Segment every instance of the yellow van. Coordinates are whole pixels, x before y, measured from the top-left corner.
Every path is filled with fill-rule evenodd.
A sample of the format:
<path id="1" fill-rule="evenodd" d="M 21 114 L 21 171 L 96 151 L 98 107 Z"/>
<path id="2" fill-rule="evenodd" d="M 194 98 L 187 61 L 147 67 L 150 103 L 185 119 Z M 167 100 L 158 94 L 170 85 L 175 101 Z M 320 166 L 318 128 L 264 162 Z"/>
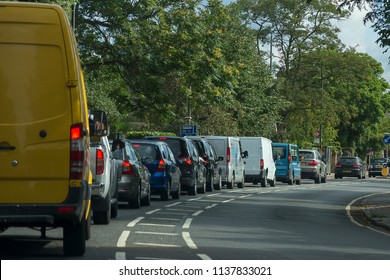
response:
<path id="1" fill-rule="evenodd" d="M 65 255 L 84 255 L 90 229 L 90 201 L 89 136 L 88 111 L 84 83 L 74 36 L 66 14 L 60 6 L 48 4 L 0 2 L 0 226 L 0 233 L 10 227 L 40 227 L 44 235 L 46 227 L 63 227 L 63 247 Z"/>

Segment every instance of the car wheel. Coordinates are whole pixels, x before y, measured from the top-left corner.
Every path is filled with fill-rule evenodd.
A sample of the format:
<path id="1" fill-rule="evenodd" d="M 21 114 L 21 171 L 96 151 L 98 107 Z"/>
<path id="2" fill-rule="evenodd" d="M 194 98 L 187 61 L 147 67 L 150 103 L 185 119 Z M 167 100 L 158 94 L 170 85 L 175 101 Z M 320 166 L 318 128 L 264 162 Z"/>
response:
<path id="1" fill-rule="evenodd" d="M 203 181 L 202 186 L 198 189 L 198 193 L 200 193 L 204 194 L 206 191 L 206 176 L 203 176 Z"/>
<path id="2" fill-rule="evenodd" d="M 325 173 L 323 178 L 322 176 L 321 179 L 321 183 L 326 183 L 327 176 Z"/>
<path id="3" fill-rule="evenodd" d="M 142 205 L 146 206 L 150 206 L 151 202 L 151 193 L 150 186 L 149 186 L 147 194 L 145 198 L 143 198 L 141 202 L 142 202 Z"/>
<path id="4" fill-rule="evenodd" d="M 233 174 L 232 181 L 231 182 L 227 182 L 227 188 L 229 189 L 233 189 L 235 182 L 235 177 Z"/>
<path id="5" fill-rule="evenodd" d="M 213 191 L 214 187 L 214 178 L 213 174 L 214 174 L 213 172 L 215 171 L 211 171 L 212 173 L 210 175 L 209 184 L 207 184 L 206 189 L 206 191 L 211 192 Z"/>
<path id="6" fill-rule="evenodd" d="M 176 191 L 171 194 L 173 199 L 179 199 L 180 197 L 181 187 L 180 183 Z"/>
<path id="7" fill-rule="evenodd" d="M 262 178 L 260 181 L 261 185 L 261 187 L 266 187 L 266 178 Z"/>
<path id="8" fill-rule="evenodd" d="M 140 183 L 139 183 L 136 189 L 136 191 L 134 197 L 129 200 L 129 207 L 135 209 L 136 209 L 140 208 L 141 204 L 141 196 L 140 187 Z"/>
<path id="9" fill-rule="evenodd" d="M 237 187 L 240 188 L 244 188 L 245 181 L 244 180 L 244 175 L 240 183 L 237 184 Z"/>
<path id="10" fill-rule="evenodd" d="M 70 256 L 80 256 L 85 253 L 86 245 L 86 224 L 87 220 L 83 219 L 80 223 L 75 223 L 77 224 L 70 223 L 64 226 L 63 231 L 63 250 L 65 255 Z"/>
<path id="11" fill-rule="evenodd" d="M 160 195 L 160 199 L 163 201 L 168 201 L 169 199 L 170 191 L 171 187 L 171 183 L 168 179 L 166 186 L 166 190 L 165 188 Z"/>
<path id="12" fill-rule="evenodd" d="M 214 184 L 214 189 L 217 190 L 221 190 L 222 188 L 222 177 L 220 173 L 219 176 L 218 182 L 215 186 Z"/>
<path id="13" fill-rule="evenodd" d="M 320 179 L 320 175 L 317 175 L 319 176 L 315 178 L 314 181 L 316 184 L 320 184 L 321 180 Z"/>
<path id="14" fill-rule="evenodd" d="M 197 180 L 195 177 L 194 182 L 193 187 L 192 185 L 188 191 L 188 195 L 193 195 L 193 196 L 197 195 Z"/>
<path id="15" fill-rule="evenodd" d="M 271 187 L 275 187 L 276 182 L 275 177 L 270 181 L 269 182 L 269 183 Z"/>

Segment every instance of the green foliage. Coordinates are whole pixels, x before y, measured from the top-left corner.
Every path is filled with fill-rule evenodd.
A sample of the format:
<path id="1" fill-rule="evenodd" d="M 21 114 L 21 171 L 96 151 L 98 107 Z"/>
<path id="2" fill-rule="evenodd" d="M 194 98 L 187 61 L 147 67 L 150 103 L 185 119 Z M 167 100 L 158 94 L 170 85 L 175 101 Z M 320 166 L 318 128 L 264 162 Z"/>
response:
<path id="1" fill-rule="evenodd" d="M 125 138 L 128 139 L 142 139 L 147 136 L 177 136 L 176 134 L 168 132 L 154 131 L 131 131 L 127 133 L 126 132 Z"/>

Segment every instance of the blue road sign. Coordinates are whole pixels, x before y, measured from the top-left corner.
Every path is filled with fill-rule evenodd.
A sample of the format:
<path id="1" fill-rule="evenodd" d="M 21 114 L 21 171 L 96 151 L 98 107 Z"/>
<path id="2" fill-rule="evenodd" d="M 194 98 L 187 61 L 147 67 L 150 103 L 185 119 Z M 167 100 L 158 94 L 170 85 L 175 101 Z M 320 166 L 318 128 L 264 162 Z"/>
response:
<path id="1" fill-rule="evenodd" d="M 196 136 L 197 134 L 197 127 L 194 123 L 193 125 L 181 125 L 181 129 L 180 133 L 182 137 L 185 136 Z"/>
<path id="2" fill-rule="evenodd" d="M 390 135 L 385 135 L 383 138 L 383 142 L 386 144 L 390 144 Z"/>

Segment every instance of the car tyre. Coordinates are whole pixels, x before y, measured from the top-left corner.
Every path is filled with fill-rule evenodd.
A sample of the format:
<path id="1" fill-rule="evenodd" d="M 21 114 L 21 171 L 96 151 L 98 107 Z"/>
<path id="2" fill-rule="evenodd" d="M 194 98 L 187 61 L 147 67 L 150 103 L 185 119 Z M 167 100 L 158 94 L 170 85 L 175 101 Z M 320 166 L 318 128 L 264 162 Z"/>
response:
<path id="1" fill-rule="evenodd" d="M 142 183 L 139 183 L 136 190 L 135 196 L 129 200 L 129 207 L 135 209 L 139 209 L 141 206 L 141 199 L 140 184 Z"/>
<path id="2" fill-rule="evenodd" d="M 83 218 L 81 222 L 76 224 L 68 224 L 64 226 L 63 231 L 63 250 L 65 255 L 70 256 L 81 256 L 85 253 L 86 247 L 86 226 L 87 221 Z"/>

